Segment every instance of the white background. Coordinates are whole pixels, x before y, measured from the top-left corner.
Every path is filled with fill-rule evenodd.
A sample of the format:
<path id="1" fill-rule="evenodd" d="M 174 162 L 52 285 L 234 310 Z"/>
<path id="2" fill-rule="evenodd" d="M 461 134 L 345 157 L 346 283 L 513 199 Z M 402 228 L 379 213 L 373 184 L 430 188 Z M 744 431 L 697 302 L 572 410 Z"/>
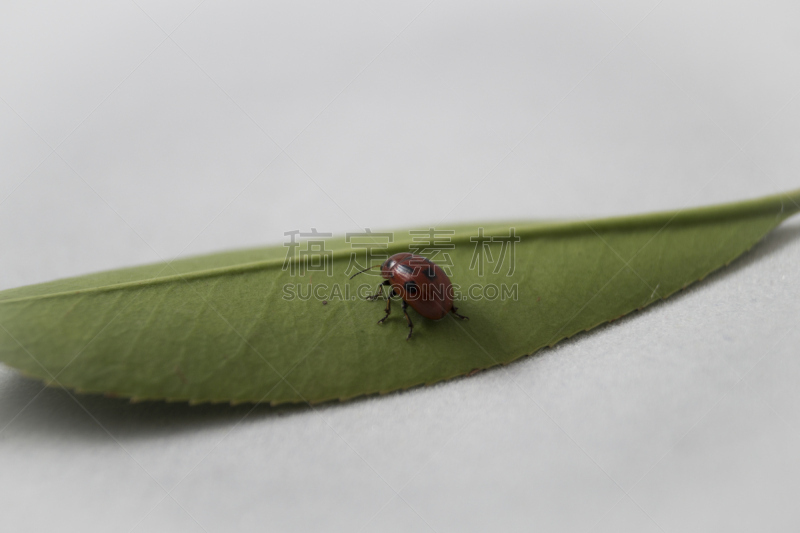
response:
<path id="1" fill-rule="evenodd" d="M 0 289 L 196 253 L 283 241 L 283 232 L 295 229 L 340 233 L 364 228 L 444 227 L 456 221 L 604 216 L 692 206 L 764 195 L 800 186 L 800 5 L 796 2 L 713 2 L 705 0 L 542 2 L 307 2 L 100 0 L 77 2 L 2 2 L 0 16 Z M 789 222 L 729 268 L 665 302 L 500 369 L 426 388 L 321 407 L 138 405 L 91 396 L 69 397 L 0 366 L 0 517 L 5 531 L 160 531 L 796 531 L 800 523 L 800 329 L 800 224 Z"/>

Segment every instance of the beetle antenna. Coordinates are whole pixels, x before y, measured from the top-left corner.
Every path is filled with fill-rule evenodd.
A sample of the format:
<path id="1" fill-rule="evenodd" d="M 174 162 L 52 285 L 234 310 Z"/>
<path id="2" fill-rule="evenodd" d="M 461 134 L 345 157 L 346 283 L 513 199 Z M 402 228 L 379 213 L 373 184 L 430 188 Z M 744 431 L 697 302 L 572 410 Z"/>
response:
<path id="1" fill-rule="evenodd" d="M 357 275 L 371 269 L 382 265 L 378 264 L 377 264 L 359 271 L 352 275 L 349 279 L 352 279 Z"/>

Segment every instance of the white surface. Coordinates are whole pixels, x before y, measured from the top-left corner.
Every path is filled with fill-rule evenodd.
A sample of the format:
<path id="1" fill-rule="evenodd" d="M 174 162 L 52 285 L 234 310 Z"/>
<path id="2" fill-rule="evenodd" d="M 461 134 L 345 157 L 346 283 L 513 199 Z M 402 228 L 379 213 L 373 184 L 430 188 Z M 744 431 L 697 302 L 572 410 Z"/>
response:
<path id="1" fill-rule="evenodd" d="M 683 207 L 757 196 L 797 187 L 800 164 L 800 74 L 797 2 L 538 2 L 467 4 L 463 2 L 173 2 L 4 2 L 0 8 L 0 288 L 207 251 L 277 242 L 291 229 L 343 232 L 361 227 L 393 228 L 481 219 L 598 216 Z M 790 531 L 800 526 L 800 361 L 796 355 L 800 339 L 800 224 L 783 226 L 731 267 L 670 300 L 509 366 L 429 388 L 316 408 L 208 407 L 123 402 L 48 390 L 0 366 L 0 510 L 4 531 L 130 531 Z"/>

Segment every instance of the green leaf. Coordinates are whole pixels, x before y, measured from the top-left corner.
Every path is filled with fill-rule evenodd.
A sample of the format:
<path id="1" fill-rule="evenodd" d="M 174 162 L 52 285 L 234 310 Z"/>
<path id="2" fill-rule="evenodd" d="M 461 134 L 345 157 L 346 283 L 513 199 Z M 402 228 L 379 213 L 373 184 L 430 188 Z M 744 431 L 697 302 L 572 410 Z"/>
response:
<path id="1" fill-rule="evenodd" d="M 483 224 L 485 236 L 508 236 L 512 226 L 521 240 L 515 247 L 514 274 L 507 276 L 511 258 L 500 241 L 487 245 L 496 265 L 503 256 L 502 270 L 495 274 L 491 263 L 482 277 L 472 264 L 478 225 L 458 228 L 451 239 L 452 281 L 464 290 L 473 285 L 515 288 L 518 297 L 467 299 L 455 304 L 471 320 L 463 322 L 449 316 L 439 321 L 429 321 L 410 311 L 415 327 L 413 337 L 406 342 L 406 322 L 396 301 L 390 319 L 378 326 L 385 303 L 365 301 L 355 295 L 355 288 L 367 284 L 372 291 L 380 278 L 365 274 L 350 281 L 345 274 L 354 249 L 341 238 L 327 241 L 333 275 L 313 271 L 301 277 L 283 269 L 286 246 L 232 252 L 89 275 L 0 292 L 0 361 L 56 386 L 139 399 L 206 401 L 320 402 L 429 384 L 513 360 L 664 298 L 735 259 L 799 208 L 800 191 L 750 201 L 690 210 L 582 222 Z M 327 303 L 315 298 L 286 300 L 285 284 L 324 292 Z M 388 252 L 409 251 L 411 236 L 397 232 Z M 330 294 L 334 286 L 353 291 L 348 300 Z"/>

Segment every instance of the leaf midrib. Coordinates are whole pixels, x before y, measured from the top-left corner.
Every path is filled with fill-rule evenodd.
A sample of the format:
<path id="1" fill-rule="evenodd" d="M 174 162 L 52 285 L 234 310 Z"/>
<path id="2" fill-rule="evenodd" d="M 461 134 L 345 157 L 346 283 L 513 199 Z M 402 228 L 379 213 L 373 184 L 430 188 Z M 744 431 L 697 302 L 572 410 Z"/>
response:
<path id="1" fill-rule="evenodd" d="M 521 237 L 545 237 L 568 234 L 594 233 L 598 231 L 643 229 L 655 226 L 676 225 L 691 223 L 716 222 L 730 218 L 742 219 L 771 213 L 780 208 L 775 217 L 785 218 L 800 210 L 800 189 L 764 197 L 758 199 L 721 204 L 707 207 L 665 211 L 642 215 L 610 217 L 601 219 L 555 222 L 526 222 L 521 225 L 510 223 L 481 224 L 489 233 L 494 228 L 514 226 L 517 235 Z M 6 304 L 92 293 L 98 293 L 147 287 L 179 281 L 186 281 L 252 272 L 282 266 L 286 263 L 285 259 L 277 258 L 228 266 L 176 274 L 82 289 L 26 296 L 3 300 L 0 291 L 0 304 Z M 389 244 L 386 249 L 387 253 L 406 251 L 413 241 L 406 239 Z M 457 233 L 450 238 L 450 243 L 468 243 L 474 235 L 470 233 Z M 331 251 L 332 260 L 348 257 L 354 251 L 348 247 Z M 294 258 L 291 262 L 298 262 L 300 258 Z M 165 268 L 174 268 L 167 264 Z"/>

